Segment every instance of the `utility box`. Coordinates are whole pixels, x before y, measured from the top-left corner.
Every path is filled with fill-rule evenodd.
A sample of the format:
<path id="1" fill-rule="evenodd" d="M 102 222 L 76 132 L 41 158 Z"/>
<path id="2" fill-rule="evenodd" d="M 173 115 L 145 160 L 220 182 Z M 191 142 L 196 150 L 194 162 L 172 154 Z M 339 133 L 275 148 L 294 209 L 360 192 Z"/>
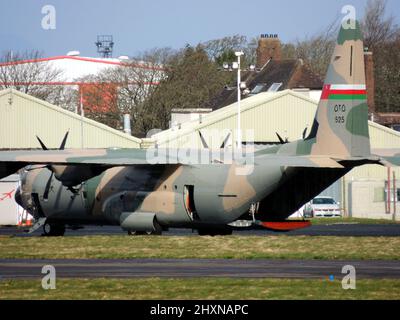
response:
<path id="1" fill-rule="evenodd" d="M 0 180 L 0 226 L 9 225 L 15 226 L 20 224 L 22 216 L 24 215 L 24 210 L 16 203 L 15 198 L 15 193 L 19 185 L 19 176 L 15 174 Z"/>

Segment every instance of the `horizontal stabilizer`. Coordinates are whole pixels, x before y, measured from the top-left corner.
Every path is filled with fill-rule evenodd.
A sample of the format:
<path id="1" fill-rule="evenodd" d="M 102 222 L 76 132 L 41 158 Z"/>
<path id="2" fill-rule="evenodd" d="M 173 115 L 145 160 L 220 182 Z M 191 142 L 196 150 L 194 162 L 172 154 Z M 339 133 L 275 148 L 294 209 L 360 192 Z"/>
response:
<path id="1" fill-rule="evenodd" d="M 378 159 L 379 157 L 379 163 L 387 167 L 395 167 L 400 166 L 400 149 L 373 149 L 372 152 Z"/>

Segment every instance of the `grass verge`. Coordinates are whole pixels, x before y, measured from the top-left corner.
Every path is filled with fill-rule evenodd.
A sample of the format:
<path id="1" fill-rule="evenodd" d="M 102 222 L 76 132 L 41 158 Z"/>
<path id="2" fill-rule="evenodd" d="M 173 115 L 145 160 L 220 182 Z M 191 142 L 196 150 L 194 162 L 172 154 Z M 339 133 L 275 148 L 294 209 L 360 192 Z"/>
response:
<path id="1" fill-rule="evenodd" d="M 308 219 L 311 221 L 312 225 L 322 225 L 343 224 L 367 224 L 371 225 L 380 224 L 400 224 L 400 222 L 398 221 L 389 220 L 383 219 L 376 219 L 356 218 L 311 218 L 313 219 Z"/>
<path id="2" fill-rule="evenodd" d="M 336 299 L 400 299 L 400 280 L 371 280 L 363 279 L 357 281 L 355 290 L 343 290 L 340 280 L 329 281 L 325 279 L 309 280 L 287 279 L 231 279 L 223 278 L 179 279 L 169 279 L 151 278 L 149 279 L 57 279 L 56 290 L 42 290 L 41 280 L 6 280 L 0 281 L 0 299 L 130 299 L 226 299 L 230 300 L 243 299 Z"/>
<path id="3" fill-rule="evenodd" d="M 109 236 L 58 237 L 54 238 L 38 237 L 0 238 L 0 258 L 21 258 L 46 259 L 67 258 L 71 259 L 82 258 L 122 259 L 145 258 L 206 258 L 245 259 L 321 259 L 366 260 L 370 259 L 389 260 L 400 260 L 400 237 L 372 237 L 296 236 L 239 236 L 215 237 L 139 236 Z"/>

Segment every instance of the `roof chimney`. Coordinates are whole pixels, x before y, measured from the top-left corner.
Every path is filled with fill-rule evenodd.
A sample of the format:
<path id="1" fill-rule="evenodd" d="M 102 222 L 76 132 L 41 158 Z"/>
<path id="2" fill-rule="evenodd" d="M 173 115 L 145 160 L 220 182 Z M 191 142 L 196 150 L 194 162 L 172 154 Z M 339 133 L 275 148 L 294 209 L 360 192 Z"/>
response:
<path id="1" fill-rule="evenodd" d="M 277 60 L 281 60 L 281 44 L 277 34 L 261 34 L 260 38 L 258 42 L 257 53 L 257 68 L 262 68 L 270 59 Z"/>
<path id="2" fill-rule="evenodd" d="M 369 112 L 370 114 L 374 114 L 376 113 L 375 106 L 375 91 L 374 70 L 373 53 L 368 51 L 366 51 L 365 53 L 364 51 L 365 73 L 366 78 L 367 100 Z"/>
<path id="3" fill-rule="evenodd" d="M 129 135 L 131 135 L 132 134 L 131 129 L 130 114 L 124 114 L 123 117 L 124 128 L 124 132 Z"/>

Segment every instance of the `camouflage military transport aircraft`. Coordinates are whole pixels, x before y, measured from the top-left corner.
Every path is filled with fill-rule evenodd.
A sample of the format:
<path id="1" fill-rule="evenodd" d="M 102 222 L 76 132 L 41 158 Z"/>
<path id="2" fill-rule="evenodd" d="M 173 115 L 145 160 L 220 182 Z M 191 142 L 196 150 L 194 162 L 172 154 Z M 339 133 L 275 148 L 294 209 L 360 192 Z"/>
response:
<path id="1" fill-rule="evenodd" d="M 65 138 L 59 150 L 48 150 L 40 140 L 43 150 L 31 151 L 0 151 L 0 178 L 20 170 L 21 185 L 16 194 L 16 201 L 36 218 L 35 229 L 43 225 L 44 235 L 63 235 L 66 226 L 77 227 L 87 224 L 110 225 L 119 225 L 130 233 L 146 232 L 159 233 L 169 227 L 198 229 L 200 234 L 222 234 L 231 232 L 225 226 L 248 213 L 250 207 L 257 203 L 256 219 L 263 222 L 283 221 L 295 211 L 353 168 L 365 164 L 400 165 L 400 150 L 387 150 L 382 155 L 370 151 L 362 34 L 358 22 L 349 30 L 342 26 L 328 71 L 313 125 L 308 136 L 301 140 L 254 151 L 254 167 L 248 175 L 237 174 L 238 165 L 237 160 L 227 164 L 222 161 L 211 161 L 206 164 L 186 164 L 170 150 L 116 149 L 94 149 L 64 150 Z M 156 163 L 147 156 L 152 153 L 164 156 Z"/>

